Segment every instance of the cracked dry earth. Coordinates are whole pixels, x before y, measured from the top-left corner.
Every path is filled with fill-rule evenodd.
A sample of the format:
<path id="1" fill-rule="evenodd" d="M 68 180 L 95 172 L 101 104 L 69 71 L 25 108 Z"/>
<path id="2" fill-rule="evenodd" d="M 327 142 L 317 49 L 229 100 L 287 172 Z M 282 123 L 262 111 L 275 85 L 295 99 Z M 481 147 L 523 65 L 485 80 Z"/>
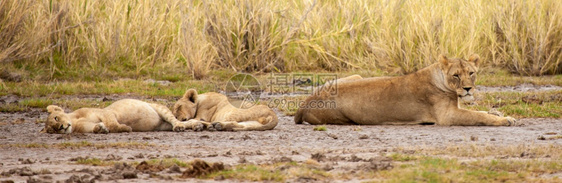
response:
<path id="1" fill-rule="evenodd" d="M 314 131 L 312 125 L 295 125 L 291 116 L 286 116 L 279 112 L 280 123 L 273 131 L 253 132 L 212 132 L 208 131 L 198 132 L 189 131 L 183 132 L 141 132 L 110 134 L 71 134 L 67 135 L 38 133 L 43 127 L 43 123 L 36 123 L 37 119 L 46 119 L 47 113 L 36 109 L 26 113 L 0 113 L 0 159 L 0 181 L 54 182 L 58 181 L 81 182 L 97 181 L 102 182 L 110 181 L 156 182 L 185 181 L 190 179 L 180 178 L 186 168 L 172 167 L 166 170 L 140 171 L 131 164 L 151 159 L 175 158 L 182 161 L 189 162 L 195 159 L 220 163 L 228 167 L 240 164 L 268 164 L 287 161 L 304 162 L 314 160 L 324 169 L 331 173 L 348 173 L 386 168 L 389 160 L 384 158 L 389 152 L 408 153 L 417 149 L 437 149 L 460 145 L 495 146 L 500 147 L 546 145 L 561 147 L 562 139 L 548 137 L 560 135 L 562 131 L 562 119 L 519 119 L 525 125 L 516 127 L 449 127 L 429 125 L 401 126 L 338 126 L 326 125 L 328 131 Z M 78 164 L 77 160 L 86 157 L 118 162 L 114 165 L 104 166 L 97 166 Z M 138 146 L 117 146 L 111 147 L 95 146 L 65 147 L 61 148 L 59 144 L 70 143 L 80 144 L 85 142 L 95 144 L 110 144 L 125 143 L 142 144 Z M 42 144 L 59 145 L 54 147 L 46 146 L 36 147 L 32 144 Z M 212 179 L 199 181 L 218 181 Z M 373 166 L 373 161 L 379 162 Z"/>

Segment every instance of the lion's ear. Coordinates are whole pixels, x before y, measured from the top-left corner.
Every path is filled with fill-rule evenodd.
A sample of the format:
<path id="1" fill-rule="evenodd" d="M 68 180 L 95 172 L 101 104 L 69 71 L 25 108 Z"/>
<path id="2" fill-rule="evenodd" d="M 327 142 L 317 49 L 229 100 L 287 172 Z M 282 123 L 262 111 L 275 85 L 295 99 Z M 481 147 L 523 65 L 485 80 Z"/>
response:
<path id="1" fill-rule="evenodd" d="M 446 68 L 449 64 L 449 63 L 448 59 L 445 55 L 441 54 L 440 53 L 439 58 L 438 60 L 441 65 L 441 68 Z"/>
<path id="2" fill-rule="evenodd" d="M 56 111 L 63 112 L 65 111 L 61 108 L 55 105 L 50 105 L 48 106 L 47 107 L 47 111 L 50 113 L 52 113 Z"/>
<path id="3" fill-rule="evenodd" d="M 194 104 L 197 99 L 197 91 L 194 89 L 188 89 L 184 95 L 183 98 L 187 99 L 192 102 L 193 102 Z"/>
<path id="4" fill-rule="evenodd" d="M 478 67 L 480 60 L 480 58 L 478 54 L 473 54 L 470 56 L 468 61 L 472 63 L 477 67 Z"/>

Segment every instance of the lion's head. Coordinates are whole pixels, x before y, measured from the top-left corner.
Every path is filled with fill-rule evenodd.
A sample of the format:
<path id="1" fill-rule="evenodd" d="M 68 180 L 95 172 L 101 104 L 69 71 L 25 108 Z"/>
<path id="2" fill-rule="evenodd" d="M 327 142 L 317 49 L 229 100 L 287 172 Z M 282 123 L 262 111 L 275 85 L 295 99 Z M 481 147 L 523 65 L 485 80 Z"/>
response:
<path id="1" fill-rule="evenodd" d="M 469 57 L 468 61 L 463 59 L 452 58 L 448 58 L 444 55 L 440 55 L 439 58 L 440 67 L 445 76 L 445 81 L 450 89 L 455 90 L 458 97 L 464 100 L 473 100 L 473 96 L 475 89 L 476 74 L 478 70 L 479 59 L 480 59 L 478 55 L 474 54 Z"/>
<path id="2" fill-rule="evenodd" d="M 67 114 L 65 113 L 63 109 L 57 106 L 53 105 L 49 105 L 46 110 L 50 113 L 45 124 L 45 125 L 44 129 L 40 132 L 52 133 L 67 134 L 72 132 L 72 126 L 71 121 Z"/>
<path id="3" fill-rule="evenodd" d="M 197 108 L 197 96 L 198 98 L 197 91 L 194 89 L 189 89 L 185 93 L 182 98 L 181 98 L 174 104 L 173 109 L 173 113 L 176 118 L 181 121 L 186 121 L 186 120 L 194 118 L 196 114 Z"/>

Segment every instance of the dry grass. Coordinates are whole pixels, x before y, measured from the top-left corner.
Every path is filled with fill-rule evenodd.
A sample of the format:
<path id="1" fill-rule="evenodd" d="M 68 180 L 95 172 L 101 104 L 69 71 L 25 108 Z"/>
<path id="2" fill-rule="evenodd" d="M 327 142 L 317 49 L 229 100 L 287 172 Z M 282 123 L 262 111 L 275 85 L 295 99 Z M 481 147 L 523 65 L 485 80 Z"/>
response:
<path id="1" fill-rule="evenodd" d="M 155 68 L 162 70 L 173 70 L 177 67 L 192 78 L 199 79 L 208 76 L 211 69 L 221 68 L 239 72 L 282 72 L 308 70 L 342 71 L 361 69 L 382 70 L 389 73 L 409 73 L 434 62 L 439 53 L 446 53 L 454 57 L 463 57 L 473 53 L 481 54 L 485 65 L 502 67 L 524 75 L 536 75 L 562 73 L 562 2 L 555 0 L 525 1 L 437 1 L 433 0 L 413 1 L 303 1 L 229 0 L 220 2 L 171 0 L 166 2 L 144 1 L 89 1 L 85 0 L 37 1 L 27 1 L 23 3 L 13 0 L 1 1 L 0 16 L 0 61 L 11 68 L 29 73 L 43 73 L 44 79 L 61 79 L 69 74 L 102 75 L 113 75 L 124 72 L 137 77 L 156 72 Z"/>

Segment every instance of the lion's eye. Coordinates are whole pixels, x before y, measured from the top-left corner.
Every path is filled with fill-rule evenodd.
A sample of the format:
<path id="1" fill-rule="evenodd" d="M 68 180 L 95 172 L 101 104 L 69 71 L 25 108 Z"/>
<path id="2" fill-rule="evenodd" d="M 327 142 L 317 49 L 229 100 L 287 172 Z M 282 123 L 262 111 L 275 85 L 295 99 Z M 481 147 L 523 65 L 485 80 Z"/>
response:
<path id="1" fill-rule="evenodd" d="M 55 122 L 56 121 L 59 121 L 59 118 L 58 117 L 54 117 Z"/>
<path id="2" fill-rule="evenodd" d="M 454 74 L 453 77 L 458 79 L 459 77 L 459 75 L 458 74 Z"/>
<path id="3" fill-rule="evenodd" d="M 472 76 L 473 76 L 474 72 L 470 72 L 469 75 Z"/>

